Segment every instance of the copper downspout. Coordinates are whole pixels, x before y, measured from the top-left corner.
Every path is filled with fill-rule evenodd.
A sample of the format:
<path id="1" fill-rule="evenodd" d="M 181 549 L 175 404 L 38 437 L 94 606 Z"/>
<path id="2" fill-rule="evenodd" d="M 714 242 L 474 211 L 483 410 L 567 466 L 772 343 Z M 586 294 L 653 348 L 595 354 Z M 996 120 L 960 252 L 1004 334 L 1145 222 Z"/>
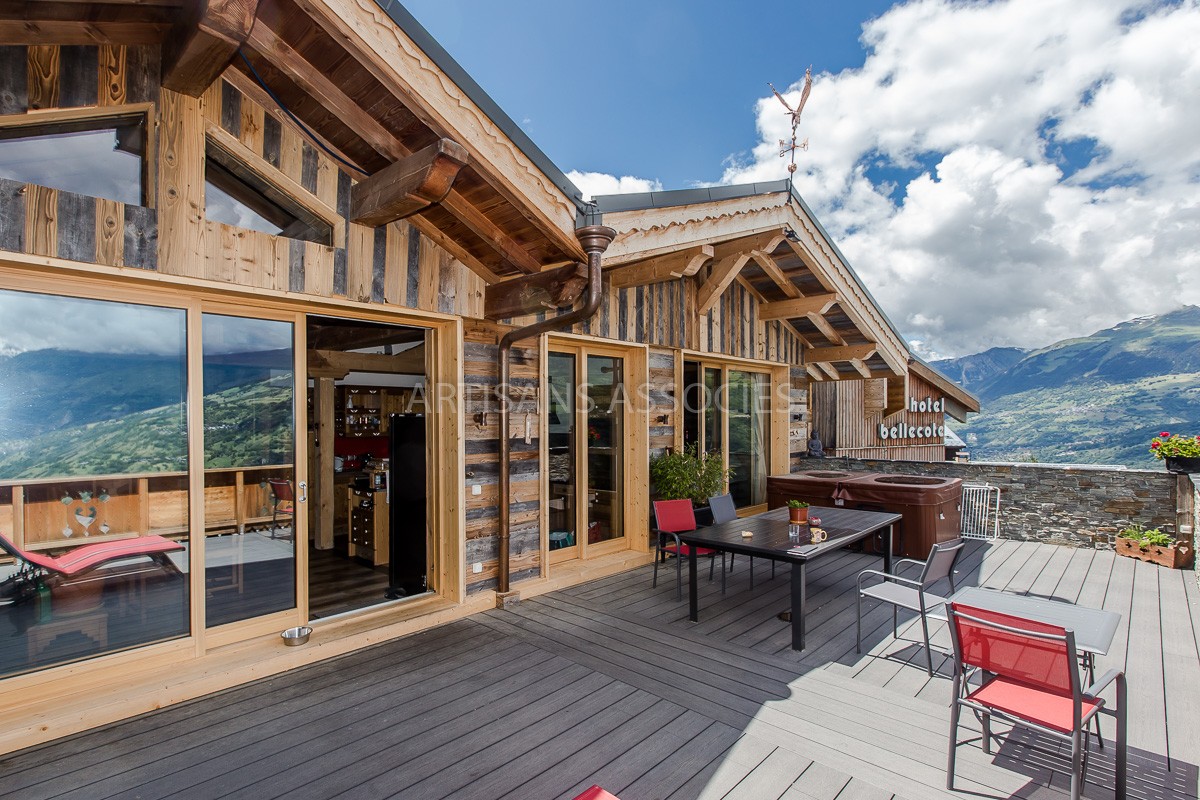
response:
<path id="1" fill-rule="evenodd" d="M 500 411 L 499 428 L 499 516 L 498 593 L 505 594 L 510 590 L 510 495 L 509 382 L 510 378 L 509 357 L 512 346 L 518 341 L 563 328 L 594 316 L 602 300 L 601 257 L 616 236 L 615 229 L 600 225 L 590 225 L 577 229 L 575 233 L 588 257 L 588 280 L 582 307 L 507 333 L 501 339 L 498 350 L 499 381 L 498 386 Z"/>

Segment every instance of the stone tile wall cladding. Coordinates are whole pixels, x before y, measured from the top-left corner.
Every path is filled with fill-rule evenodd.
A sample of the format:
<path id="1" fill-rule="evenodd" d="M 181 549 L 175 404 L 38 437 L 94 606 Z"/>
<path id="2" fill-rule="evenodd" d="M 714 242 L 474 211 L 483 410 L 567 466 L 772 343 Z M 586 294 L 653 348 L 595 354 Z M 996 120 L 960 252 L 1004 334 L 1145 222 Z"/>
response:
<path id="1" fill-rule="evenodd" d="M 929 463 L 836 458 L 825 460 L 821 466 L 848 470 L 937 476 L 959 478 L 966 484 L 997 486 L 1001 490 L 1000 537 L 1019 540 L 1035 540 L 1080 547 L 1113 548 L 1116 532 L 1133 523 L 1177 533 L 1183 538 L 1193 538 L 1197 530 L 1197 485 L 1188 477 L 1150 470 L 1118 470 L 1026 464 L 936 462 Z"/>

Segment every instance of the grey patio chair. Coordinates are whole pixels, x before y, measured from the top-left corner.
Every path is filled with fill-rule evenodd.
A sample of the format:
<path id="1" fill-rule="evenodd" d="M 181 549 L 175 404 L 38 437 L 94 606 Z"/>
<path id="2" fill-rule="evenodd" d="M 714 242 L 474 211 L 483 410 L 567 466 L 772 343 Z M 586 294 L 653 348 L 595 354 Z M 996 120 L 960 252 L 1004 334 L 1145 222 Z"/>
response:
<path id="1" fill-rule="evenodd" d="M 954 594 L 954 567 L 965 544 L 960 538 L 934 544 L 926 561 L 922 562 L 914 559 L 902 559 L 894 563 L 892 575 L 878 570 L 863 570 L 858 574 L 856 605 L 856 652 L 861 654 L 862 598 L 867 597 L 891 604 L 893 608 L 893 637 L 898 638 L 898 608 L 919 612 L 929 676 L 933 676 L 932 656 L 929 641 L 927 612 L 946 603 L 947 598 L 931 593 L 930 588 L 943 578 L 949 580 L 950 594 Z M 903 578 L 893 573 L 908 565 L 920 565 L 922 569 L 918 579 Z M 864 587 L 864 582 L 873 578 L 881 578 L 882 582 Z"/>
<path id="2" fill-rule="evenodd" d="M 709 506 L 712 513 L 714 523 L 719 524 L 733 521 L 737 519 L 736 507 L 731 494 L 724 494 L 709 498 Z M 754 583 L 753 557 L 748 557 L 750 565 L 750 588 L 753 589 Z M 730 554 L 729 568 L 731 572 L 736 554 Z M 775 574 L 775 563 L 772 559 L 772 578 Z"/>

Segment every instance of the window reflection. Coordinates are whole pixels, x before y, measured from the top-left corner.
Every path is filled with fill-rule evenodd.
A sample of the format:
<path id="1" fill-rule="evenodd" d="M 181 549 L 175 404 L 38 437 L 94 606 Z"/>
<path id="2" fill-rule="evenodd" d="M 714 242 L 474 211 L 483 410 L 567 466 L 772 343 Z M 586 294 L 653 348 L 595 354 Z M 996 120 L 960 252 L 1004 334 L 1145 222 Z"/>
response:
<path id="1" fill-rule="evenodd" d="M 180 636 L 188 632 L 188 518 L 185 311 L 174 309 L 0 290 L 0 538 L 0 676 Z"/>
<path id="2" fill-rule="evenodd" d="M 295 607 L 295 596 L 294 463 L 294 397 L 293 326 L 286 322 L 207 314 L 203 318 L 205 510 L 206 538 L 205 559 L 206 623 L 214 626 Z"/>
<path id="3" fill-rule="evenodd" d="M 118 201 L 133 205 L 143 205 L 143 179 L 144 126 L 142 122 L 117 124 L 112 122 L 91 121 L 82 123 L 0 131 L 0 177 Z M 89 125 L 91 129 L 73 130 L 81 125 Z"/>

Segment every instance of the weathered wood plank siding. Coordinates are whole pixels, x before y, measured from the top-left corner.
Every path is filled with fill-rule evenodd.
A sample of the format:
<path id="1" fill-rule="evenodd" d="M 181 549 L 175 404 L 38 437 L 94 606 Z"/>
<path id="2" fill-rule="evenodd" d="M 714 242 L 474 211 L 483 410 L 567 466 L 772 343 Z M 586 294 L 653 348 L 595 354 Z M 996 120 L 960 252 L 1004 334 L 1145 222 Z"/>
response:
<path id="1" fill-rule="evenodd" d="M 463 402 L 466 469 L 472 482 L 483 486 L 479 496 L 464 495 L 466 514 L 466 582 L 468 593 L 496 587 L 498 561 L 498 526 L 499 420 L 497 350 L 502 330 L 493 324 L 472 324 L 465 333 Z M 540 529 L 540 417 L 538 413 L 538 353 L 536 347 L 514 347 L 511 354 L 510 380 L 511 488 L 510 527 L 511 579 L 514 583 L 541 574 Z M 482 573 L 472 573 L 472 565 L 482 563 Z"/>

